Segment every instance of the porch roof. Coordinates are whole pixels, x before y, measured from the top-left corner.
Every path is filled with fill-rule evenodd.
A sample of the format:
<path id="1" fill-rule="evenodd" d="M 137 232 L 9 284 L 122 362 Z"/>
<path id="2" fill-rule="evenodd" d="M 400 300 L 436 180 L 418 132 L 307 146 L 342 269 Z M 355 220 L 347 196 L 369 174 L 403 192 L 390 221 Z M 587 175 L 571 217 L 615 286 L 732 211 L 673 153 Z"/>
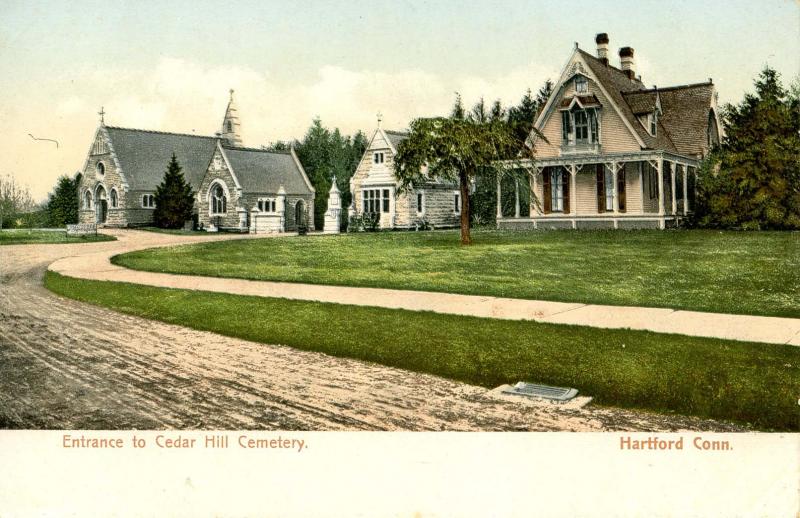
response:
<path id="1" fill-rule="evenodd" d="M 661 159 L 693 167 L 697 167 L 699 163 L 698 159 L 688 156 L 662 150 L 644 150 L 635 152 L 573 155 L 532 160 L 528 159 L 514 161 L 510 160 L 502 162 L 510 169 L 521 167 L 526 168 L 535 167 L 539 168 L 546 167 L 618 162 L 631 162 L 655 160 Z"/>

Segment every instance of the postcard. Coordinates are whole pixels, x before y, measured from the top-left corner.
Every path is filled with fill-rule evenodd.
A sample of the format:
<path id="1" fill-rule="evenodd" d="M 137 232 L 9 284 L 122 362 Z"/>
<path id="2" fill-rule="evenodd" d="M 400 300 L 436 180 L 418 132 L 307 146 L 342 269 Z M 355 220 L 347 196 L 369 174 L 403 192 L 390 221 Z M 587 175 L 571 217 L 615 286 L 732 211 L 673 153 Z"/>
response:
<path id="1" fill-rule="evenodd" d="M 797 1 L 627 2 L 562 3 L 513 0 L 493 2 L 131 2 L 32 2 L 4 1 L 0 23 L 0 152 L 0 462 L 0 516 L 799 516 L 800 504 L 800 7 Z"/>

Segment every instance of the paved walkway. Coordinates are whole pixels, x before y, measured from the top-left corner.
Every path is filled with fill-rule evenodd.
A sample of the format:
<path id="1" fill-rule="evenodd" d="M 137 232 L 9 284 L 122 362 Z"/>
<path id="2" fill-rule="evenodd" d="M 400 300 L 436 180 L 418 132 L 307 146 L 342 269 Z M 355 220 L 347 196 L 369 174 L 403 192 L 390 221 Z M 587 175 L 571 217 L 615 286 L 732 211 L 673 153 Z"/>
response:
<path id="1" fill-rule="evenodd" d="M 143 231 L 110 231 L 120 238 L 116 247 L 110 246 L 98 251 L 87 249 L 85 253 L 57 260 L 49 266 L 50 270 L 69 276 L 87 279 L 126 282 L 162 287 L 199 290 L 224 293 L 328 302 L 364 306 L 372 306 L 514 320 L 525 320 L 606 328 L 623 328 L 736 340 L 800 346 L 800 319 L 709 313 L 668 309 L 568 303 L 402 290 L 346 287 L 191 276 L 134 271 L 110 264 L 109 257 L 126 252 L 156 246 L 175 245 L 175 238 L 161 242 L 141 235 Z M 201 241 L 203 237 L 186 237 L 184 242 Z"/>

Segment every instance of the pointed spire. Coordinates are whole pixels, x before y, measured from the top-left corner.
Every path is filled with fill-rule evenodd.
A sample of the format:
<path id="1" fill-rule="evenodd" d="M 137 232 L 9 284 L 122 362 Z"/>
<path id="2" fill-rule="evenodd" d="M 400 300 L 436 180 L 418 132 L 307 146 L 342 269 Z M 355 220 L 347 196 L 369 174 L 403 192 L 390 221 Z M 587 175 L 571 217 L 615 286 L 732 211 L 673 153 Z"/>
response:
<path id="1" fill-rule="evenodd" d="M 240 133 L 240 123 L 238 115 L 238 110 L 234 102 L 233 96 L 234 90 L 230 89 L 230 96 L 223 122 L 220 134 L 221 138 L 226 141 L 227 144 L 234 146 L 242 146 L 242 141 Z"/>

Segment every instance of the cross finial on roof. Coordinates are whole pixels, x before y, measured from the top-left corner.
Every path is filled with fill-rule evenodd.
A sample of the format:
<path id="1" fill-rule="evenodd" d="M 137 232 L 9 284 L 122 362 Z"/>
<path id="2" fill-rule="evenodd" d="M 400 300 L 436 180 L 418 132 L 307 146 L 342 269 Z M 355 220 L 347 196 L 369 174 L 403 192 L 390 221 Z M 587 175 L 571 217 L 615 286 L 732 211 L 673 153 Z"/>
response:
<path id="1" fill-rule="evenodd" d="M 104 124 L 104 116 L 105 114 L 104 107 L 101 106 L 101 110 L 98 113 L 99 116 L 100 114 L 100 123 L 103 124 Z"/>
<path id="2" fill-rule="evenodd" d="M 379 110 L 377 114 L 377 118 L 378 128 L 382 127 L 381 126 L 382 118 L 383 116 L 381 112 Z"/>

